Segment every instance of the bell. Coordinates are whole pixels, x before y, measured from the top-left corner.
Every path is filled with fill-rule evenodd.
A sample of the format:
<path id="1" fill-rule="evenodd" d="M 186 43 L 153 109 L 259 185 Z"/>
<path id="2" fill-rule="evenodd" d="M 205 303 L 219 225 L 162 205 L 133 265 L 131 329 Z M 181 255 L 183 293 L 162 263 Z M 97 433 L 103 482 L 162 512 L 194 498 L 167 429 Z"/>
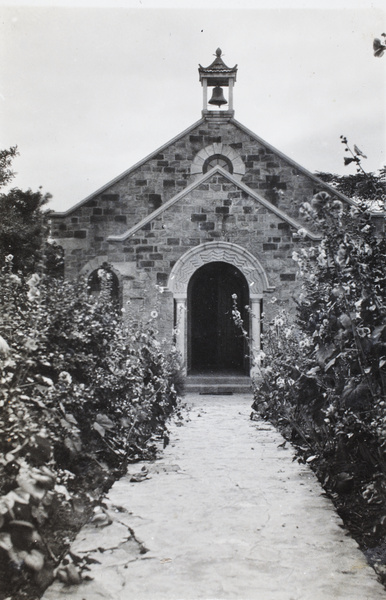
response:
<path id="1" fill-rule="evenodd" d="M 216 86 L 213 90 L 212 96 L 208 103 L 214 105 L 220 106 L 224 104 L 227 104 L 227 101 L 224 96 L 222 88 L 220 86 Z"/>

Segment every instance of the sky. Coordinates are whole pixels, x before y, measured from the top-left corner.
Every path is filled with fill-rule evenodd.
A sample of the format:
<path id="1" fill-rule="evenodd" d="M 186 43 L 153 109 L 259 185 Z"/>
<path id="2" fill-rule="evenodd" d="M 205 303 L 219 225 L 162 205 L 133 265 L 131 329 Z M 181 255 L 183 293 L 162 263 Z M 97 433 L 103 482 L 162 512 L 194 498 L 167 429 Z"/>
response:
<path id="1" fill-rule="evenodd" d="M 198 65 L 208 66 L 214 59 L 216 48 L 222 48 L 224 61 L 229 67 L 239 64 L 234 93 L 235 118 L 263 139 L 312 172 L 325 171 L 343 174 L 355 173 L 355 166 L 344 167 L 340 135 L 345 135 L 351 145 L 355 144 L 368 156 L 362 163 L 367 171 L 376 171 L 386 163 L 386 57 L 374 58 L 372 48 L 373 38 L 386 31 L 386 15 L 381 2 L 353 0 L 315 1 L 265 0 L 200 0 L 190 1 L 134 0 L 102 2 L 35 2 L 26 0 L 22 3 L 0 0 L 0 135 L 2 149 L 17 145 L 19 153 L 13 164 L 16 174 L 11 186 L 48 192 L 53 196 L 48 207 L 61 212 L 81 201 L 200 119 L 202 107 L 202 90 L 198 77 Z"/>

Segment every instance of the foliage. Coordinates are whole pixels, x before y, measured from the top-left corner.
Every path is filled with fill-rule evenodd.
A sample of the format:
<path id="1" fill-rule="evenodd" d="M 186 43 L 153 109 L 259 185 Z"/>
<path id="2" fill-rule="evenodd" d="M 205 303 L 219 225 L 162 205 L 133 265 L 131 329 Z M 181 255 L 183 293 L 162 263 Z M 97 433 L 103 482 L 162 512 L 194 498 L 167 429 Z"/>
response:
<path id="1" fill-rule="evenodd" d="M 0 187 L 7 185 L 13 178 L 14 174 L 11 168 L 12 164 L 12 160 L 16 157 L 18 153 L 17 151 L 17 147 L 13 147 L 4 150 L 0 150 Z"/>
<path id="2" fill-rule="evenodd" d="M 48 235 L 47 213 L 42 210 L 44 205 L 48 202 L 50 194 L 43 195 L 40 191 L 35 192 L 13 189 L 6 194 L 0 194 L 0 211 L 2 216 L 0 228 L 0 266 L 4 266 L 6 255 L 13 254 L 13 267 L 15 271 L 32 272 L 38 268 L 43 259 L 43 253 L 44 243 Z"/>
<path id="3" fill-rule="evenodd" d="M 111 305 L 108 275 L 101 269 L 102 289 L 100 296 L 92 296 L 84 283 L 72 284 L 34 273 L 28 276 L 15 272 L 9 255 L 0 275 L 0 306 L 3 316 L 0 328 L 0 563 L 6 567 L 0 575 L 5 595 L 10 585 L 14 594 L 32 578 L 37 590 L 43 589 L 52 579 L 56 563 L 63 551 L 63 543 L 50 547 L 45 534 L 60 529 L 66 514 L 78 511 L 85 518 L 92 503 L 125 468 L 127 462 L 151 455 L 154 450 L 154 435 L 162 436 L 167 418 L 177 402 L 176 380 L 179 364 L 175 351 L 158 342 L 152 321 L 144 325 L 123 323 L 120 312 Z"/>
<path id="4" fill-rule="evenodd" d="M 386 246 L 384 238 L 375 236 L 371 218 L 364 206 L 346 206 L 323 191 L 303 206 L 304 217 L 313 221 L 322 237 L 320 244 L 293 254 L 293 259 L 298 263 L 303 288 L 297 302 L 297 320 L 293 320 L 282 310 L 267 328 L 264 340 L 265 361 L 255 385 L 254 409 L 279 426 L 288 439 L 297 444 L 304 459 L 311 464 L 330 493 L 344 505 L 346 493 L 355 497 L 359 519 L 355 533 L 363 526 L 363 514 L 371 515 L 365 544 L 375 543 L 384 533 L 384 513 L 386 509 L 386 346 L 385 271 Z M 355 518 L 352 514 L 346 514 L 350 526 Z"/>
<path id="5" fill-rule="evenodd" d="M 345 167 L 353 163 L 356 168 L 356 173 L 342 176 L 329 173 L 322 173 L 318 172 L 317 176 L 348 197 L 360 203 L 365 203 L 370 210 L 377 211 L 385 211 L 386 207 L 386 167 L 381 168 L 378 173 L 367 173 L 362 166 L 362 160 L 367 158 L 365 154 L 355 145 L 351 148 L 346 137 L 340 136 L 341 142 L 345 147 L 345 154 L 344 161 Z"/>
<path id="6" fill-rule="evenodd" d="M 44 194 L 39 190 L 35 192 L 15 188 L 6 193 L 0 194 L 0 268 L 5 266 L 6 258 L 10 253 L 13 257 L 12 267 L 15 272 L 31 273 L 44 269 L 54 275 L 62 275 L 63 258 L 60 247 L 48 242 L 48 223 L 49 211 L 43 209 L 51 197 L 51 194 Z M 0 188 L 10 183 L 14 175 L 11 168 L 13 159 L 17 156 L 16 146 L 9 149 L 0 151 Z"/>
<path id="7" fill-rule="evenodd" d="M 381 39 L 377 38 L 376 37 L 373 41 L 373 46 L 374 56 L 377 57 L 382 57 L 386 49 L 385 38 L 386 40 L 386 33 L 382 33 L 380 37 L 383 37 L 383 42 Z"/>

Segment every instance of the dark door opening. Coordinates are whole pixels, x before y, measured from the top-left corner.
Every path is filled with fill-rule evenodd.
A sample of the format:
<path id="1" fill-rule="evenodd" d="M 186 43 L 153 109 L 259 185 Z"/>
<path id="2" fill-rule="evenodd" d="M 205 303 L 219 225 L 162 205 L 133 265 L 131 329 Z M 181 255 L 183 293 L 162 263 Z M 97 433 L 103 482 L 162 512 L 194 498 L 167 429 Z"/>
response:
<path id="1" fill-rule="evenodd" d="M 249 332 L 248 317 L 248 312 L 245 307 L 249 304 L 249 291 L 246 279 L 237 268 L 229 264 L 221 262 L 212 262 L 199 268 L 190 280 L 188 291 L 189 331 L 189 369 L 191 373 L 202 372 L 248 374 L 249 365 L 247 344 L 241 331 L 236 325 L 232 316 L 233 302 L 232 295 L 237 294 L 237 307 L 241 314 L 245 330 Z"/>

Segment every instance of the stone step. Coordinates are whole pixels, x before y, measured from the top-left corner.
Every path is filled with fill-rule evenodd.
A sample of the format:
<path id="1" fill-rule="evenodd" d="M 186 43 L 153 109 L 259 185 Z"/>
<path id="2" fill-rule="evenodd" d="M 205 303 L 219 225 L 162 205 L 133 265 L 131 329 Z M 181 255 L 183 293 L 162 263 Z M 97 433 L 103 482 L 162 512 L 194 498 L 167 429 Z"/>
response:
<path id="1" fill-rule="evenodd" d="M 188 393 L 213 394 L 224 395 L 236 393 L 252 393 L 251 379 L 246 376 L 212 375 L 192 375 L 185 378 L 185 392 Z"/>

